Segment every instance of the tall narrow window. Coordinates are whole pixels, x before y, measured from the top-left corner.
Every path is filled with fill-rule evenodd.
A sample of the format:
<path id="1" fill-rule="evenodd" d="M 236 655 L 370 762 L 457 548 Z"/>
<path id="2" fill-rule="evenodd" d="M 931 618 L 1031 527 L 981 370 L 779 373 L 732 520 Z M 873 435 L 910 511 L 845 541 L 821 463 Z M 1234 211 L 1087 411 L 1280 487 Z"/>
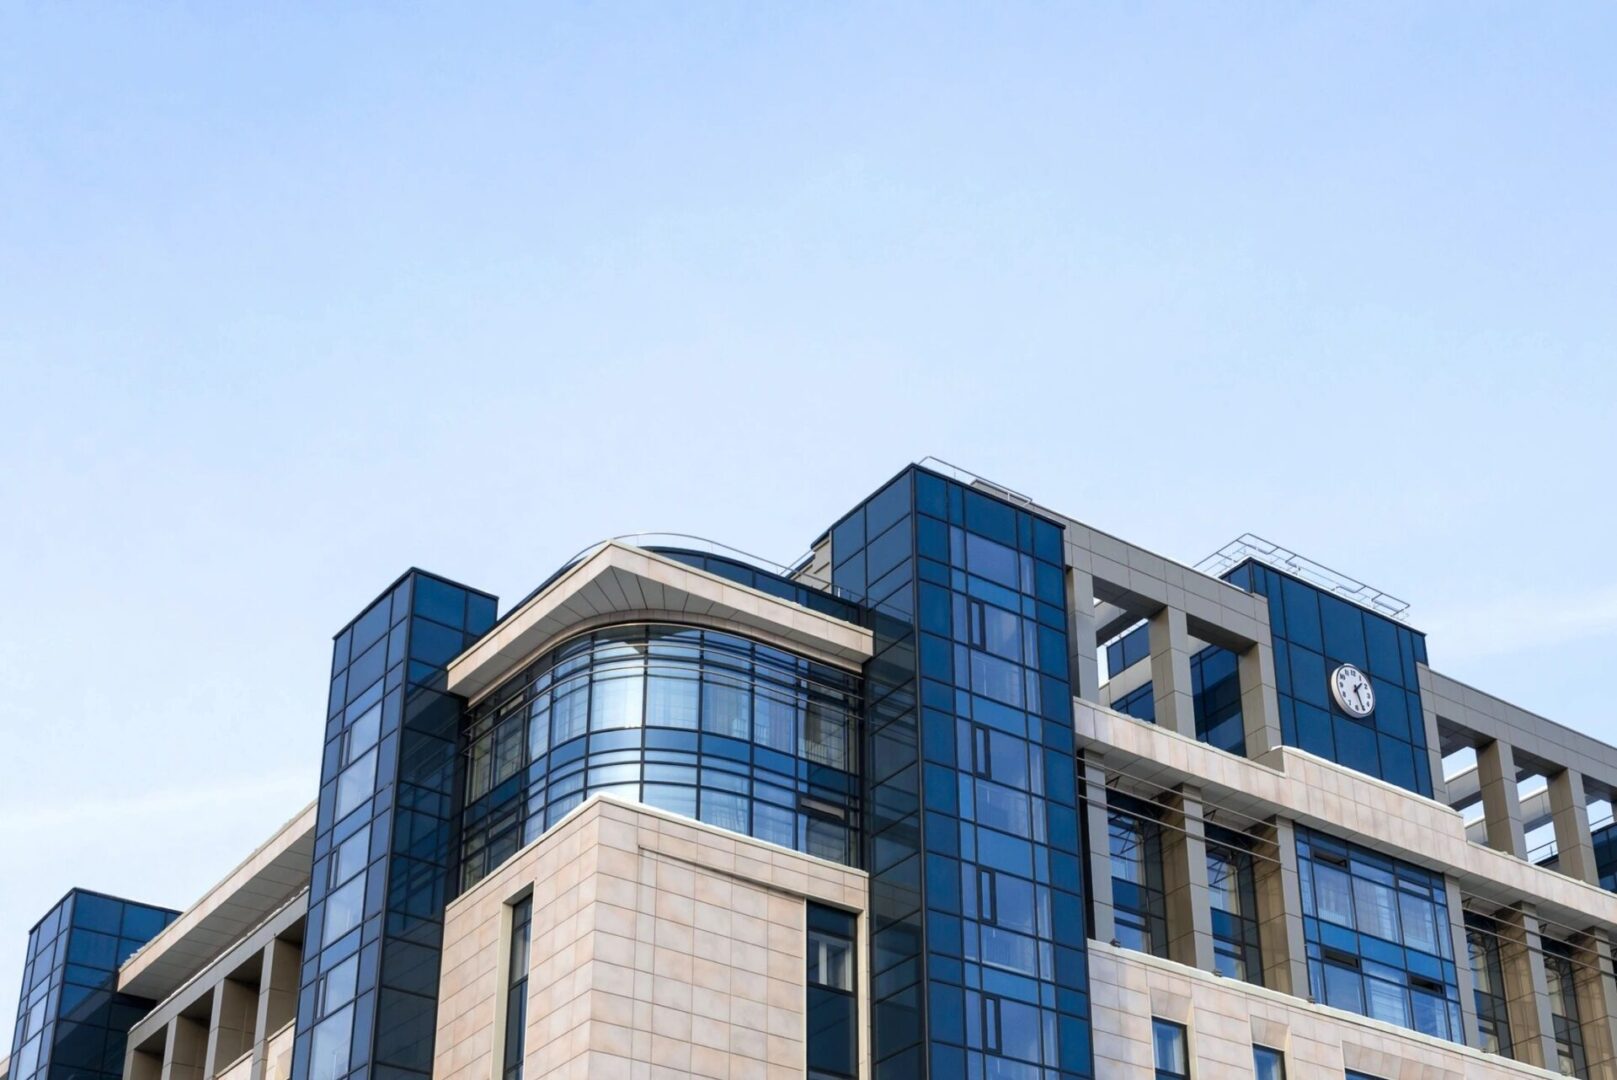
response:
<path id="1" fill-rule="evenodd" d="M 512 928 L 508 972 L 503 1080 L 522 1080 L 526 1021 L 526 1006 L 531 937 L 532 899 L 529 895 L 511 906 Z"/>
<path id="2" fill-rule="evenodd" d="M 1508 1056 L 1512 1055 L 1512 1043 L 1503 975 L 1498 927 L 1494 921 L 1470 912 L 1465 912 L 1466 934 L 1473 978 L 1480 1047 L 1487 1052 Z"/>
<path id="3" fill-rule="evenodd" d="M 1575 988 L 1573 951 L 1570 945 L 1547 938 L 1543 942 L 1545 964 L 1554 1034 L 1559 1060 L 1559 1070 L 1564 1076 L 1587 1077 L 1587 1065 Z"/>
<path id="4" fill-rule="evenodd" d="M 1167 956 L 1166 912 L 1160 823 L 1150 814 L 1149 805 L 1115 792 L 1109 796 L 1109 825 L 1116 937 L 1124 947 L 1161 956 Z"/>
<path id="5" fill-rule="evenodd" d="M 1183 1025 L 1153 1017 L 1153 1054 L 1156 1080 L 1188 1080 L 1189 1075 L 1188 1052 L 1186 1030 Z"/>
<path id="6" fill-rule="evenodd" d="M 811 903 L 807 909 L 807 959 L 806 963 L 808 1060 L 810 1080 L 855 1077 L 857 1068 L 856 980 L 855 961 L 855 917 L 845 912 Z"/>
<path id="7" fill-rule="evenodd" d="M 1206 857 L 1213 933 L 1215 970 L 1224 976 L 1261 984 L 1262 970 L 1260 955 L 1253 856 L 1241 834 L 1210 825 L 1207 829 Z"/>

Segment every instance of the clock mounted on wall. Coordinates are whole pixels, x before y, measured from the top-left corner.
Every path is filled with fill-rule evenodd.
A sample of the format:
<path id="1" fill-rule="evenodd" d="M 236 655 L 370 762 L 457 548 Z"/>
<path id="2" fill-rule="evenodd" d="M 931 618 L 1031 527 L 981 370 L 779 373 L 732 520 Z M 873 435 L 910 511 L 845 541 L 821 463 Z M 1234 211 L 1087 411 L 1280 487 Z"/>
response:
<path id="1" fill-rule="evenodd" d="M 1329 679 L 1331 695 L 1337 706 L 1350 715 L 1361 719 L 1370 716 L 1375 707 L 1375 697 L 1373 688 L 1367 675 L 1351 664 L 1345 664 L 1336 668 Z"/>

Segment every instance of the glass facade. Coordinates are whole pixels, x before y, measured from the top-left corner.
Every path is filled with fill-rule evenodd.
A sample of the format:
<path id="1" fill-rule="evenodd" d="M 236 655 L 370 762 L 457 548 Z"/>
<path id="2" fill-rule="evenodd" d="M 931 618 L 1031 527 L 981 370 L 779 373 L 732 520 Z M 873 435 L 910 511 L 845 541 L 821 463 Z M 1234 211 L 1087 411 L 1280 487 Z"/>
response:
<path id="1" fill-rule="evenodd" d="M 1457 1042 L 1464 1042 L 1456 969 L 1452 952 L 1446 889 L 1442 876 L 1309 830 L 1297 828 L 1297 845 L 1311 996 L 1322 1003 Z"/>
<path id="2" fill-rule="evenodd" d="M 872 876 L 873 1054 L 877 1079 L 988 1077 L 1027 1080 L 1091 1075 L 1089 1000 L 1061 526 L 921 468 L 912 466 L 830 530 L 833 583 L 840 595 L 863 597 L 871 612 L 876 654 L 866 667 L 868 868 Z"/>
<path id="3" fill-rule="evenodd" d="M 1161 826 L 1155 807 L 1115 791 L 1108 794 L 1108 818 L 1115 933 L 1117 941 L 1124 947 L 1166 958 L 1168 948 Z"/>
<path id="4" fill-rule="evenodd" d="M 1215 969 L 1224 976 L 1262 984 L 1262 969 L 1257 915 L 1254 856 L 1245 836 L 1209 824 L 1206 828 L 1206 851 Z"/>
<path id="5" fill-rule="evenodd" d="M 495 623 L 496 598 L 413 569 L 335 637 L 293 1062 L 294 1080 L 426 1080 L 431 1071 L 444 906 L 452 875 L 460 700 L 442 691 L 445 666 Z"/>
<path id="6" fill-rule="evenodd" d="M 1248 561 L 1226 573 L 1225 580 L 1268 598 L 1283 743 L 1429 797 L 1433 790 L 1416 668 L 1427 659 L 1424 635 L 1400 623 L 1364 609 L 1264 565 Z M 1368 675 L 1375 693 L 1375 709 L 1367 719 L 1356 719 L 1335 706 L 1328 687 L 1329 675 L 1341 664 L 1351 664 Z"/>
<path id="7" fill-rule="evenodd" d="M 1588 1072 L 1575 984 L 1574 951 L 1568 944 L 1547 937 L 1542 939 L 1554 1038 L 1558 1056 L 1557 1068 L 1564 1076 L 1586 1077 Z"/>
<path id="8" fill-rule="evenodd" d="M 1502 964 L 1498 926 L 1492 919 L 1466 911 L 1465 920 L 1468 949 L 1474 985 L 1480 1048 L 1491 1053 L 1512 1056 L 1512 1042 Z"/>
<path id="9" fill-rule="evenodd" d="M 176 918 L 180 913 L 75 888 L 32 928 L 29 934 L 9 1069 L 9 1080 L 118 1080 L 122 1077 L 128 1031 L 155 1003 L 117 992 L 117 968 Z"/>
<path id="10" fill-rule="evenodd" d="M 459 890 L 469 888 L 595 792 L 606 792 L 834 861 L 857 865 L 861 794 L 858 781 L 858 676 L 732 634 L 675 625 L 621 626 L 573 638 L 542 657 L 478 703 L 467 725 Z"/>
<path id="11" fill-rule="evenodd" d="M 1600 885 L 1609 891 L 1617 891 L 1617 823 L 1613 823 L 1594 830 L 1592 834 L 1593 848 Z"/>

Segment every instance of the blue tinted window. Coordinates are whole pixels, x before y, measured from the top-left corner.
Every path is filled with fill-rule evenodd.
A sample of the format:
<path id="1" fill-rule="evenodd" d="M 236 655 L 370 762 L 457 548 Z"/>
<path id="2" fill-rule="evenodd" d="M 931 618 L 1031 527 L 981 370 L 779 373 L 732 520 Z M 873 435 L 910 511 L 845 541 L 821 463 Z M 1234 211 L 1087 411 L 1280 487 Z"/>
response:
<path id="1" fill-rule="evenodd" d="M 460 588 L 427 576 L 418 576 L 416 580 L 414 607 L 415 614 L 456 629 L 463 629 L 465 625 L 466 607 L 466 591 Z"/>
<path id="2" fill-rule="evenodd" d="M 1305 934 L 1312 993 L 1328 1004 L 1444 1038 L 1463 1043 L 1458 990 L 1450 942 L 1446 890 L 1442 876 L 1300 827 L 1297 839 Z"/>

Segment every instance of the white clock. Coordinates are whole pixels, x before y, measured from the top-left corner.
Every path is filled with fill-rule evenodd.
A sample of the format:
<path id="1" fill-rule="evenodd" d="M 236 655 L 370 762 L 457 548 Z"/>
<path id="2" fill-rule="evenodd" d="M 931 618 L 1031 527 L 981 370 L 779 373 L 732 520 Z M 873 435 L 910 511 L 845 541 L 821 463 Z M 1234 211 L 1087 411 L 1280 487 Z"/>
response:
<path id="1" fill-rule="evenodd" d="M 1365 718 L 1373 712 L 1375 705 L 1374 690 L 1367 675 L 1351 664 L 1344 664 L 1335 669 L 1330 678 L 1330 689 L 1334 701 L 1343 711 L 1354 717 Z"/>

